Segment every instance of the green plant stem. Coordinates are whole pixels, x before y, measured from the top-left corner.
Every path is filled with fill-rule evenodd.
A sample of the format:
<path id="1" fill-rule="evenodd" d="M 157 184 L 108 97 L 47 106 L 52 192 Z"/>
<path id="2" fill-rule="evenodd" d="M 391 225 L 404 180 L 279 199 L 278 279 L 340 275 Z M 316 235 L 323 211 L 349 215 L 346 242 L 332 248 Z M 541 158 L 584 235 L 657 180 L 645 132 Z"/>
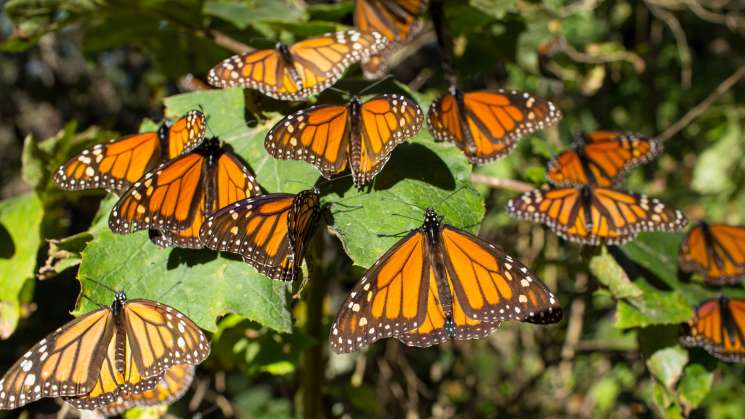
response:
<path id="1" fill-rule="evenodd" d="M 310 250 L 309 266 L 309 276 L 308 295 L 306 303 L 306 333 L 315 339 L 315 343 L 304 351 L 301 381 L 303 411 L 302 416 L 306 419 L 316 419 L 324 417 L 322 410 L 323 378 L 325 367 L 325 360 L 323 354 L 324 343 L 326 338 L 323 325 L 323 304 L 327 291 L 327 273 L 322 258 L 326 236 L 320 232 L 312 242 Z"/>

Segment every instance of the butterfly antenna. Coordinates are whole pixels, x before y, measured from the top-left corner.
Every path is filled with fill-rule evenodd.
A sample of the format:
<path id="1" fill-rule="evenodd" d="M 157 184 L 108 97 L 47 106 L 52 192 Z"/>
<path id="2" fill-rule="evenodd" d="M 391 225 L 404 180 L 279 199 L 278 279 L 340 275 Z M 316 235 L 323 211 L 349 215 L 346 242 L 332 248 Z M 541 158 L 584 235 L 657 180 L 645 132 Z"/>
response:
<path id="1" fill-rule="evenodd" d="M 91 278 L 87 278 L 86 281 L 89 281 L 113 293 L 114 294 L 115 294 L 120 291 L 118 291 L 112 288 L 107 285 L 100 282 Z"/>
<path id="2" fill-rule="evenodd" d="M 344 175 L 338 176 L 331 179 L 326 179 L 322 181 L 318 182 L 316 182 L 315 186 L 320 188 L 321 187 L 338 180 L 350 177 L 352 177 L 352 173 L 351 172 Z"/>
<path id="3" fill-rule="evenodd" d="M 408 205 L 416 208 L 424 212 L 426 211 L 426 208 L 420 206 L 416 204 L 409 202 L 398 197 L 390 192 L 386 191 L 393 199 L 406 205 Z"/>
<path id="4" fill-rule="evenodd" d="M 463 185 L 458 188 L 443 198 L 439 199 L 441 200 L 437 202 L 436 206 L 438 206 L 444 202 L 448 200 L 457 193 L 464 189 L 468 187 L 469 186 Z"/>
<path id="5" fill-rule="evenodd" d="M 377 80 L 364 88 L 357 93 L 358 96 L 361 96 L 366 92 L 370 90 L 384 82 L 390 79 L 394 78 L 393 75 L 389 74 L 384 77 L 378 80 Z"/>
<path id="6" fill-rule="evenodd" d="M 345 90 L 341 89 L 331 86 L 332 87 L 328 87 L 327 89 L 338 93 L 344 96 L 348 96 L 346 97 L 352 96 L 350 92 Z"/>
<path id="7" fill-rule="evenodd" d="M 107 308 L 109 307 L 96 301 L 89 297 L 85 294 L 81 293 L 81 295 L 82 297 L 100 308 Z"/>

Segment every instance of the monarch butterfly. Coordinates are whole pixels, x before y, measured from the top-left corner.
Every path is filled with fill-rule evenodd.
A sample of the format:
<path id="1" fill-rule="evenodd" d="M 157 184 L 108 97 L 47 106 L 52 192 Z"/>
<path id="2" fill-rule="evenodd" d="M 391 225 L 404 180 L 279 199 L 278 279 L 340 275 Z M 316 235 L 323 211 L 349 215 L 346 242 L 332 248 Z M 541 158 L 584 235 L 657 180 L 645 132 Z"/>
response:
<path id="1" fill-rule="evenodd" d="M 201 238 L 207 248 L 241 254 L 246 262 L 252 265 L 260 272 L 274 279 L 295 280 L 301 264 L 306 244 L 320 213 L 319 198 L 319 191 L 314 189 L 300 192 L 296 195 L 280 193 L 263 195 L 236 202 L 216 212 L 206 220 L 200 231 Z"/>
<path id="2" fill-rule="evenodd" d="M 549 162 L 547 174 L 547 180 L 557 186 L 579 186 L 589 184 L 604 187 L 610 187 L 618 183 L 629 170 L 652 159 L 662 151 L 662 145 L 658 140 L 641 135 L 614 131 L 594 131 L 590 133 L 578 135 L 578 140 L 571 149 L 561 153 Z"/>
<path id="3" fill-rule="evenodd" d="M 689 231 L 681 245 L 679 257 L 681 268 L 686 271 L 699 273 L 704 276 L 706 281 L 714 284 L 721 285 L 729 283 L 734 283 L 745 276 L 745 227 L 722 224 L 711 224 L 701 221 Z"/>
<path id="4" fill-rule="evenodd" d="M 702 347 L 713 356 L 727 362 L 740 362 L 745 361 L 745 300 L 721 297 L 707 300 L 696 308 L 694 317 L 687 324 L 683 324 L 681 341 L 685 346 L 694 347 Z"/>
<path id="5" fill-rule="evenodd" d="M 395 146 L 416 135 L 421 128 L 423 120 L 421 109 L 414 101 L 403 96 L 386 94 L 373 97 L 364 103 L 354 96 L 347 105 L 322 105 L 314 106 L 287 116 L 278 122 L 268 133 L 265 140 L 265 148 L 274 158 L 304 160 L 317 167 L 323 176 L 328 179 L 345 170 L 349 164 L 355 186 L 359 187 L 371 181 L 383 168 Z"/>
<path id="6" fill-rule="evenodd" d="M 130 135 L 117 139 L 105 144 L 98 144 L 83 151 L 58 168 L 53 178 L 56 185 L 63 190 L 78 190 L 104 188 L 120 193 L 126 190 L 147 172 L 155 168 L 161 162 L 191 150 L 199 145 L 204 139 L 206 124 L 204 113 L 194 110 L 187 113 L 172 124 L 163 123 L 157 131 Z"/>
<path id="7" fill-rule="evenodd" d="M 259 50 L 233 56 L 223 61 L 210 70 L 207 83 L 219 88 L 242 86 L 258 90 L 265 95 L 282 100 L 304 100 L 336 83 L 342 76 L 347 67 L 356 62 L 367 59 L 371 55 L 379 52 L 389 43 L 382 35 L 376 32 L 362 34 L 352 30 L 312 37 L 289 46 L 279 42 L 274 49 Z"/>
<path id="8" fill-rule="evenodd" d="M 555 124 L 561 119 L 561 113 L 553 103 L 524 92 L 502 90 L 490 91 L 484 90 L 464 93 L 452 86 L 449 93 L 441 96 L 434 101 L 428 110 L 428 124 L 435 141 L 447 141 L 455 143 L 472 163 L 481 164 L 506 156 L 514 147 L 522 136 Z"/>
<path id="9" fill-rule="evenodd" d="M 363 60 L 361 65 L 366 78 L 380 78 L 387 70 L 386 63 L 386 57 L 390 55 L 397 45 L 407 41 L 415 30 L 414 23 L 417 16 L 423 12 L 426 6 L 426 0 L 355 0 L 354 20 L 355 26 L 361 33 L 378 32 L 389 41 L 389 45 L 379 53 L 370 55 L 367 60 Z"/>
<path id="10" fill-rule="evenodd" d="M 400 240 L 367 271 L 343 304 L 332 327 L 330 338 L 331 349 L 338 353 L 354 352 L 384 337 L 395 337 L 407 345 L 425 347 L 451 339 L 461 340 L 478 338 L 492 333 L 502 320 L 516 320 L 542 324 L 559 322 L 563 314 L 556 297 L 525 266 L 496 247 L 470 234 L 444 223 L 432 208 L 426 210 L 424 224 Z"/>
<path id="11" fill-rule="evenodd" d="M 98 412 L 105 416 L 116 416 L 131 408 L 138 406 L 149 406 L 161 404 L 170 404 L 181 398 L 188 389 L 192 382 L 194 377 L 194 366 L 190 365 L 175 365 L 168 369 L 160 381 L 153 389 L 139 393 L 121 394 L 117 400 L 98 409 Z"/>
<path id="12" fill-rule="evenodd" d="M 509 213 L 518 218 L 545 224 L 562 237 L 571 241 L 589 245 L 612 244 L 622 244 L 632 239 L 641 231 L 678 231 L 686 225 L 687 220 L 681 211 L 669 207 L 657 199 L 644 195 L 617 190 L 590 186 L 559 188 L 531 191 L 509 201 L 507 207 Z"/>
<path id="13" fill-rule="evenodd" d="M 193 365 L 201 363 L 209 354 L 210 346 L 204 334 L 192 321 L 174 308 L 154 301 L 142 299 L 128 300 L 123 292 L 117 292 L 111 307 L 103 306 L 66 324 L 43 339 L 22 356 L 8 371 L 0 382 L 0 409 L 14 409 L 44 397 L 69 397 L 68 402 L 81 409 L 94 409 L 114 401 L 122 394 L 137 393 L 153 388 L 160 380 L 164 372 L 174 365 L 184 364 Z"/>
<path id="14" fill-rule="evenodd" d="M 201 248 L 202 244 L 199 239 L 199 230 L 205 217 L 214 211 L 238 200 L 259 194 L 260 188 L 246 166 L 228 148 L 221 146 L 219 140 L 213 138 L 208 140 L 191 152 L 161 164 L 156 170 L 150 172 L 123 194 L 112 210 L 109 219 L 109 227 L 114 233 L 124 234 L 148 228 L 159 231 L 150 237 L 161 246 L 175 246 L 191 248 Z"/>

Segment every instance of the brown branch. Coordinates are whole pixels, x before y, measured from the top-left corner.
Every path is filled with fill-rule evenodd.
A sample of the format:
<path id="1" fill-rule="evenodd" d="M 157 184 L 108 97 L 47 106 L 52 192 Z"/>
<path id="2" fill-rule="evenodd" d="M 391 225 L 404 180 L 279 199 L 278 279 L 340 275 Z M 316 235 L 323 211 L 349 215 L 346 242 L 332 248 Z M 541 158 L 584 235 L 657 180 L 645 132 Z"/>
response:
<path id="1" fill-rule="evenodd" d="M 654 0 L 646 0 L 645 3 L 653 15 L 665 23 L 671 31 L 675 39 L 678 48 L 681 64 L 681 84 L 683 88 L 690 88 L 692 77 L 691 55 L 684 30 L 675 15 L 657 6 Z"/>
<path id="2" fill-rule="evenodd" d="M 487 186 L 494 188 L 510 190 L 520 192 L 527 192 L 535 189 L 535 186 L 529 183 L 511 179 L 500 179 L 485 175 L 473 173 L 475 174 L 471 174 L 471 182 Z"/>
<path id="3" fill-rule="evenodd" d="M 745 76 L 745 65 L 738 68 L 735 72 L 720 83 L 709 96 L 693 108 L 688 111 L 682 118 L 670 126 L 657 137 L 661 141 L 666 141 L 675 135 L 691 123 L 695 119 L 704 112 L 718 100 L 741 79 Z"/>
<path id="4" fill-rule="evenodd" d="M 571 59 L 576 62 L 590 64 L 602 64 L 620 61 L 626 61 L 633 65 L 634 68 L 637 73 L 641 73 L 645 71 L 646 63 L 637 55 L 628 51 L 623 51 L 611 53 L 596 53 L 598 54 L 582 52 L 576 49 L 568 42 L 562 38 L 558 50 L 562 51 Z"/>
<path id="5" fill-rule="evenodd" d="M 216 44 L 234 52 L 239 54 L 247 52 L 254 51 L 254 48 L 235 39 L 227 35 L 222 32 L 217 30 L 210 29 L 200 34 L 213 40 Z"/>

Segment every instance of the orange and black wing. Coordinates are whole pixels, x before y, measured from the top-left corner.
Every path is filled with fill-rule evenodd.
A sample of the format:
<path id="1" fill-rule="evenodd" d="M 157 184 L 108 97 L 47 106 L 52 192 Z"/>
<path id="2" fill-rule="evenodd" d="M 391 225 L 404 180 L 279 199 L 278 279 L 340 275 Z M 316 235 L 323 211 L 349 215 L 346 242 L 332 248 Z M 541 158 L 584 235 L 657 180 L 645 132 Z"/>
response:
<path id="1" fill-rule="evenodd" d="M 224 150 L 217 160 L 216 166 L 210 169 L 208 186 L 204 189 L 191 224 L 186 228 L 178 231 L 158 230 L 150 230 L 150 239 L 157 245 L 163 247 L 175 247 L 199 249 L 204 247 L 200 238 L 200 230 L 206 218 L 217 210 L 235 202 L 246 198 L 259 195 L 261 191 L 254 177 L 246 165 L 235 155 L 229 150 Z"/>
<path id="2" fill-rule="evenodd" d="M 127 339 L 125 358 L 126 371 L 132 370 L 144 377 L 161 377 L 171 366 L 184 364 L 196 365 L 205 360 L 210 351 L 210 345 L 204 334 L 193 321 L 174 308 L 154 301 L 142 299 L 128 300 L 124 305 L 123 312 L 124 319 L 123 324 Z M 133 381 L 125 375 L 127 382 Z"/>
<path id="3" fill-rule="evenodd" d="M 167 127 L 167 139 L 168 149 L 167 158 L 172 159 L 182 154 L 190 152 L 201 144 L 204 140 L 206 129 L 206 116 L 201 112 L 193 109 Z"/>
<path id="4" fill-rule="evenodd" d="M 208 82 L 215 87 L 245 86 L 255 89 L 266 95 L 282 100 L 304 100 L 336 83 L 351 64 L 367 58 L 372 54 L 379 52 L 387 45 L 387 40 L 378 33 L 363 34 L 350 30 L 313 37 L 296 43 L 288 48 L 289 60 L 277 49 L 255 51 L 230 57 L 213 68 L 208 75 Z"/>
<path id="5" fill-rule="evenodd" d="M 509 201 L 507 209 L 509 213 L 519 218 L 544 224 L 565 239 L 583 244 L 595 245 L 604 244 L 622 244 L 632 239 L 641 231 L 678 231 L 686 225 L 687 220 L 681 211 L 671 208 L 657 199 L 645 195 L 604 188 L 586 187 L 582 188 L 559 188 L 544 190 L 535 190 Z"/>
<path id="6" fill-rule="evenodd" d="M 365 274 L 353 289 L 342 306 L 331 329 L 330 346 L 333 351 L 339 353 L 346 353 L 358 350 L 380 339 L 387 337 L 399 336 L 420 326 L 426 321 L 428 300 L 430 293 L 432 275 L 430 271 L 429 256 L 425 235 L 422 229 L 417 229 L 399 241 L 380 258 Z"/>
<path id="7" fill-rule="evenodd" d="M 114 233 L 124 234 L 148 228 L 164 231 L 176 231 L 187 229 L 193 222 L 201 202 L 204 200 L 205 186 L 203 178 L 208 174 L 207 160 L 202 153 L 192 152 L 161 164 L 157 169 L 148 173 L 123 194 L 112 210 L 109 219 L 109 226 Z"/>
<path id="8" fill-rule="evenodd" d="M 724 361 L 731 362 L 740 362 L 745 361 L 745 300 L 720 297 L 720 298 L 707 300 L 696 308 L 694 317 L 683 327 L 683 335 L 680 340 L 684 345 L 702 347 L 712 355 Z"/>
<path id="9" fill-rule="evenodd" d="M 163 404 L 170 404 L 181 398 L 186 392 L 192 383 L 194 376 L 194 366 L 188 365 L 177 365 L 170 368 L 159 380 L 153 389 L 144 391 L 140 393 L 131 393 L 122 395 L 115 401 L 99 408 L 98 411 L 105 416 L 114 416 L 119 415 L 130 408 Z"/>
<path id="10" fill-rule="evenodd" d="M 371 55 L 369 59 L 362 61 L 362 68 L 366 78 L 379 78 L 387 71 L 386 58 L 398 44 L 406 42 L 417 29 L 415 23 L 417 16 L 423 12 L 426 6 L 426 0 L 355 0 L 354 18 L 355 26 L 361 33 L 378 32 L 389 41 L 389 46 L 379 53 Z"/>
<path id="11" fill-rule="evenodd" d="M 571 149 L 563 152 L 549 162 L 547 173 L 547 180 L 557 186 L 567 186 L 594 185 L 604 187 L 609 187 L 618 183 L 630 170 L 639 165 L 648 162 L 662 151 L 662 144 L 656 139 L 640 135 L 615 131 L 595 131 L 584 135 L 582 141 Z"/>
<path id="12" fill-rule="evenodd" d="M 702 222 L 693 227 L 689 232 L 682 243 L 679 255 L 680 265 L 683 270 L 691 272 L 697 272 L 705 277 L 707 282 L 719 285 L 736 282 L 745 277 L 745 227 L 722 224 L 707 224 Z"/>
<path id="13" fill-rule="evenodd" d="M 6 373 L 0 381 L 0 409 L 14 409 L 44 397 L 74 396 L 86 393 L 92 390 L 99 376 L 99 371 L 106 355 L 109 344 L 113 339 L 115 328 L 112 312 L 107 308 L 103 308 L 82 316 L 68 323 L 43 339 L 23 355 Z"/>
<path id="14" fill-rule="evenodd" d="M 304 160 L 317 167 L 323 176 L 328 179 L 345 170 L 349 159 L 350 137 L 349 112 L 347 106 L 327 105 L 320 105 L 305 109 L 285 117 L 276 124 L 268 133 L 265 139 L 265 148 L 269 154 L 279 159 L 287 159 Z"/>
<path id="15" fill-rule="evenodd" d="M 260 272 L 274 279 L 294 280 L 302 262 L 304 247 L 314 225 L 319 209 L 318 193 L 314 191 L 304 191 L 297 195 L 285 194 L 270 194 L 239 201 L 218 211 L 208 218 L 201 230 L 200 235 L 205 246 L 216 250 L 225 251 L 242 255 L 245 261 L 253 266 Z"/>
<path id="16" fill-rule="evenodd" d="M 72 191 L 101 188 L 109 189 L 116 192 L 125 191 L 146 173 L 156 167 L 164 158 L 160 145 L 159 137 L 157 132 L 148 132 L 124 137 L 105 144 L 99 144 L 84 150 L 64 164 L 55 173 L 53 179 L 55 183 L 59 188 Z"/>
<path id="17" fill-rule="evenodd" d="M 414 101 L 401 95 L 379 95 L 361 105 L 359 123 L 361 134 L 358 142 L 353 139 L 351 145 L 350 165 L 355 185 L 361 186 L 372 180 L 382 169 L 395 147 L 418 133 L 422 127 L 423 119 L 422 111 Z"/>
<path id="18" fill-rule="evenodd" d="M 463 94 L 451 88 L 451 93 L 441 96 L 432 103 L 428 116 L 429 128 L 435 140 L 453 142 L 462 149 L 471 163 L 482 164 L 503 157 L 509 153 L 523 136 L 552 125 L 560 120 L 561 112 L 550 102 L 525 92 L 501 90 L 491 91 L 474 91 Z"/>

